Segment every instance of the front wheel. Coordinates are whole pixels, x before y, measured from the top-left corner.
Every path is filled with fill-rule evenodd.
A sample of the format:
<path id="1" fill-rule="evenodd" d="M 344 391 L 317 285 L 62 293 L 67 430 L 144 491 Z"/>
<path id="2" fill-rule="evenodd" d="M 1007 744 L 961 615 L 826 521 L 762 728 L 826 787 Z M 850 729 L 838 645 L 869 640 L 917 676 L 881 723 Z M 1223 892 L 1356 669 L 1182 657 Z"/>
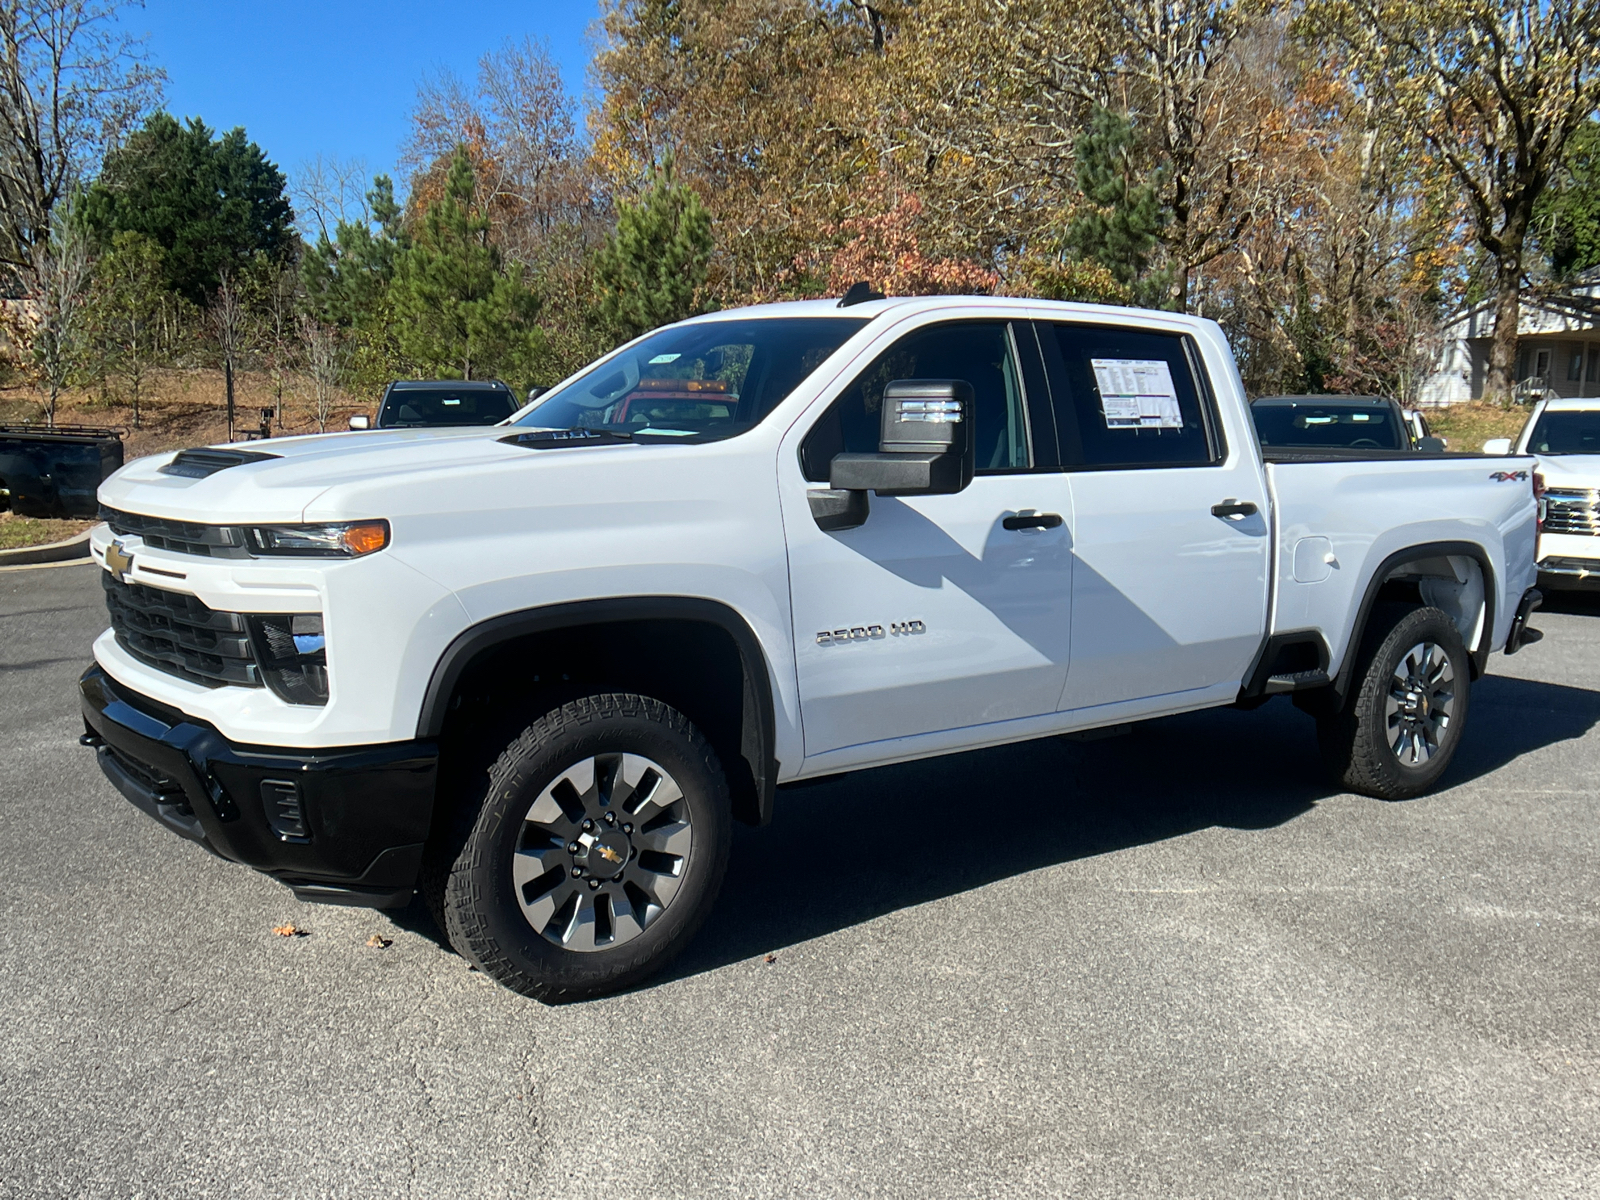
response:
<path id="1" fill-rule="evenodd" d="M 1468 710 L 1470 683 L 1470 657 L 1454 624 L 1439 608 L 1392 605 L 1376 611 L 1361 645 L 1354 691 L 1341 710 L 1318 719 L 1318 739 L 1324 762 L 1337 781 L 1354 792 L 1393 801 L 1418 796 L 1432 788 L 1447 768 L 1459 744 Z"/>
<path id="2" fill-rule="evenodd" d="M 435 895 L 450 945 L 480 969 L 514 991 L 549 1002 L 585 999 L 630 986 L 659 969 L 691 939 L 713 904 L 727 861 L 731 836 L 731 805 L 723 772 L 707 741 L 684 715 L 656 700 L 630 694 L 601 694 L 570 702 L 538 719 L 513 742 L 489 771 L 487 792 L 470 828 L 464 823 L 437 876 Z"/>

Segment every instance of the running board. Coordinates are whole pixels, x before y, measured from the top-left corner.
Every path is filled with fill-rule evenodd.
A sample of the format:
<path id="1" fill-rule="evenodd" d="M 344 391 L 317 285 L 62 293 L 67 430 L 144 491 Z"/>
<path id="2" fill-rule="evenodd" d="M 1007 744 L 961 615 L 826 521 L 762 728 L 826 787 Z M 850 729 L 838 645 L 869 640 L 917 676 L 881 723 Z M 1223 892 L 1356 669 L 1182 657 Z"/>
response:
<path id="1" fill-rule="evenodd" d="M 1331 681 L 1326 671 L 1318 669 L 1292 673 L 1271 675 L 1262 689 L 1264 695 L 1273 695 L 1287 693 L 1327 686 Z"/>

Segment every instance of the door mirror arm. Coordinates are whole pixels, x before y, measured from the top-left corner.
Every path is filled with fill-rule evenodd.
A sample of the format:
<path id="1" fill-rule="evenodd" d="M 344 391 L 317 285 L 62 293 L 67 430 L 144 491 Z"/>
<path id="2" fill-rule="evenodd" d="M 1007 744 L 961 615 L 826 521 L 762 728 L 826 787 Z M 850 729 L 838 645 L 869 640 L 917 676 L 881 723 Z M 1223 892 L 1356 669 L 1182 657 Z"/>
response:
<path id="1" fill-rule="evenodd" d="M 867 492 L 863 490 L 830 488 L 808 490 L 807 497 L 811 513 L 819 529 L 825 532 L 835 532 L 855 528 L 865 523 L 870 513 L 870 504 Z"/>

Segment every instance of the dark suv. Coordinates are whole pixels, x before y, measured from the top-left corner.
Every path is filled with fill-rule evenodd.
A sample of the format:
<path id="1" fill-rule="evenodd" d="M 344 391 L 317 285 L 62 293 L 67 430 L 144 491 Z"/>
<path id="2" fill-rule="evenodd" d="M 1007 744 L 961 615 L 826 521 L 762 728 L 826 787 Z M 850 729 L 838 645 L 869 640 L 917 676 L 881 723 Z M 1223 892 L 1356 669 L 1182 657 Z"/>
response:
<path id="1" fill-rule="evenodd" d="M 395 381 L 386 386 L 375 423 L 362 414 L 350 419 L 350 429 L 465 426 L 494 425 L 511 416 L 522 404 L 507 385 L 499 381 Z"/>

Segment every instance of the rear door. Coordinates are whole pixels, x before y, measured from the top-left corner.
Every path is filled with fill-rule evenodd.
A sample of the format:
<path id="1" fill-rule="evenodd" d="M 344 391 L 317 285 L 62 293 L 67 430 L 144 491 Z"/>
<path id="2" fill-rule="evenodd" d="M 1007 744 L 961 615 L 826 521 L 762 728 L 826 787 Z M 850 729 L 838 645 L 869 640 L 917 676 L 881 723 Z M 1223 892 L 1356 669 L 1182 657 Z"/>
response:
<path id="1" fill-rule="evenodd" d="M 1049 485 L 1031 449 L 1030 408 L 1040 406 L 1048 429 L 1048 397 L 1031 330 L 1004 320 L 942 321 L 904 333 L 853 378 L 830 407 L 805 430 L 795 458 L 780 463 L 805 753 L 809 757 L 899 738 L 1054 713 L 1065 679 L 1070 649 L 1070 550 L 1063 494 Z M 807 507 L 806 489 L 826 486 L 834 454 L 877 449 L 884 386 L 896 378 L 958 378 L 975 387 L 976 477 L 966 490 L 953 495 L 871 498 L 870 518 L 859 528 L 830 533 L 819 530 Z M 1020 358 L 1016 328 L 1028 333 Z"/>
<path id="2" fill-rule="evenodd" d="M 1160 698 L 1157 709 L 1176 693 L 1238 686 L 1259 646 L 1266 620 L 1271 562 L 1265 477 L 1251 445 L 1229 445 L 1195 343 L 1186 334 L 1100 325 L 1040 322 L 1037 329 L 1049 376 L 1063 469 L 1070 480 L 1073 552 L 1071 668 L 1059 704 L 1065 710 Z"/>

